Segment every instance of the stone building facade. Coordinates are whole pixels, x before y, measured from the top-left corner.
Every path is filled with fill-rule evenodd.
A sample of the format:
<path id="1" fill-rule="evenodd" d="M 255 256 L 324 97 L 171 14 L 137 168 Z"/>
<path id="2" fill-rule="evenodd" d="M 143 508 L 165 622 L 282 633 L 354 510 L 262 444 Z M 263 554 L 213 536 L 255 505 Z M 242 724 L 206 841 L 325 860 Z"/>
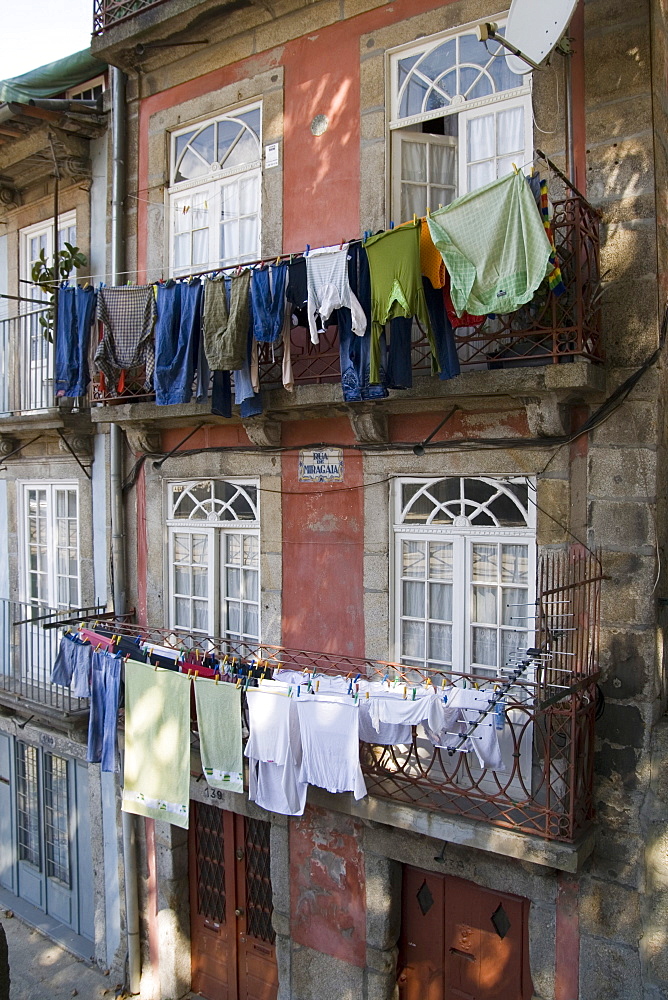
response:
<path id="1" fill-rule="evenodd" d="M 388 768 L 364 800 L 311 788 L 303 818 L 272 815 L 234 792 L 211 795 L 193 755 L 191 835 L 166 823 L 138 820 L 143 993 L 157 997 L 181 997 L 194 985 L 207 996 L 388 1000 L 424 996 L 426 974 L 436 997 L 467 995 L 542 1000 L 657 1000 L 666 994 L 666 701 L 663 658 L 666 463 L 661 329 L 666 303 L 666 10 L 657 0 L 580 0 L 569 31 L 573 53 L 518 81 L 495 83 L 454 110 L 400 102 L 418 58 L 455 59 L 462 80 L 491 50 L 471 49 L 475 24 L 505 17 L 489 0 L 377 4 L 369 0 L 215 4 L 210 0 L 166 0 L 136 5 L 98 4 L 92 52 L 128 76 L 124 272 L 138 284 L 206 270 L 212 253 L 239 260 L 264 259 L 343 242 L 405 220 L 411 184 L 409 143 L 454 162 L 454 187 L 475 186 L 479 163 L 500 163 L 510 146 L 466 158 L 481 117 L 506 113 L 522 123 L 512 151 L 517 167 L 550 162 L 550 197 L 582 214 L 565 242 L 575 313 L 552 322 L 549 351 L 500 354 L 460 341 L 462 374 L 441 382 L 417 363 L 411 385 L 382 399 L 346 403 L 332 368 L 317 370 L 317 356 L 338 360 L 338 345 L 323 338 L 318 352 L 295 340 L 295 390 L 289 393 L 267 377 L 262 416 L 223 420 L 204 402 L 159 407 L 144 397 L 98 395 L 82 416 L 91 444 L 92 487 L 64 452 L 49 458 L 69 466 L 51 478 L 76 477 L 96 513 L 108 508 L 104 449 L 112 421 L 125 432 L 127 603 L 148 633 L 176 625 L 173 542 L 180 530 L 173 497 L 194 484 L 232 484 L 245 490 L 254 511 L 243 536 L 257 540 L 257 597 L 246 600 L 263 644 L 362 664 L 412 661 L 401 632 L 408 614 L 399 546 L 453 544 L 455 595 L 474 587 L 467 545 L 522 546 L 532 572 L 514 586 L 534 602 L 532 567 L 559 557 L 572 567 L 587 549 L 599 558 L 600 648 L 587 607 L 587 669 L 600 671 L 595 743 L 587 739 L 596 687 L 570 694 L 573 729 L 548 741 L 557 763 L 523 743 L 510 800 L 523 780 L 536 814 L 547 815 L 536 767 L 575 816 L 567 832 L 535 828 L 511 812 L 483 817 L 480 797 L 448 788 L 449 806 L 387 786 Z M 201 894 L 202 843 L 214 831 L 216 844 L 233 843 L 239 863 L 260 852 L 271 927 L 253 953 L 244 924 L 225 954 L 226 986 L 196 979 L 209 934 L 234 920 L 207 915 Z M 427 486 L 444 505 L 460 490 L 472 511 L 496 490 L 525 511 L 476 534 L 475 520 L 446 534 L 410 498 Z M 117 903 L 98 893 L 99 962 L 121 969 L 125 945 L 123 892 Z M 10 587 L 22 541 L 15 483 L 35 477 L 22 468 L 29 448 L 5 462 Z M 322 445 L 341 449 L 344 475 L 339 485 L 306 484 L 299 476 L 299 455 Z M 107 603 L 108 526 L 95 513 L 86 543 L 94 568 L 85 602 Z M 470 660 L 476 623 L 494 624 L 501 644 L 512 624 L 475 617 L 464 595 L 452 618 L 453 647 Z M 218 874 L 242 919 L 248 902 L 228 858 Z M 90 230 L 94 275 L 109 274 L 108 232 Z M 514 950 L 502 962 L 498 948 L 508 932 L 476 916 L 488 908 L 509 922 Z M 0 432 L 26 439 L 34 417 L 6 414 Z M 214 249 L 217 211 L 237 227 L 226 252 Z M 227 160 L 244 127 L 256 136 L 255 152 Z M 110 835 L 101 843 L 105 876 L 120 848 Z M 227 544 L 230 524 L 210 524 L 212 545 Z M 212 598 L 210 635 L 225 636 L 224 622 Z M 446 183 L 422 177 L 435 209 Z M 529 744 L 539 748 L 546 719 L 535 716 Z M 252 192 L 250 209 L 229 189 L 239 182 Z M 4 730 L 30 705 L 26 699 L 0 721 Z M 15 209 L 6 216 L 16 232 L 31 222 Z M 457 963 L 477 969 L 474 989 Z M 206 128 L 219 144 L 209 163 Z M 49 433 L 66 417 L 51 408 Z M 110 948 L 109 921 L 119 928 L 116 948 Z M 555 747 L 570 747 L 564 772 Z M 589 331 L 572 350 L 577 323 Z M 552 344 L 568 345 L 559 364 Z"/>

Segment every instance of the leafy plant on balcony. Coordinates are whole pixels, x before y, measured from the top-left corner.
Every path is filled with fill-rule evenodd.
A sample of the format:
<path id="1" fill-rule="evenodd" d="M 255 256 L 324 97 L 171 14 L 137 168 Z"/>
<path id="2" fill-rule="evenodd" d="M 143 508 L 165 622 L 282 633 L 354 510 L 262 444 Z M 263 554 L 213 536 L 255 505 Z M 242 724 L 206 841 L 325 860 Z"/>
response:
<path id="1" fill-rule="evenodd" d="M 38 260 L 32 266 L 31 272 L 32 282 L 49 295 L 49 304 L 45 315 L 39 315 L 39 322 L 43 329 L 43 335 L 49 342 L 53 344 L 53 331 L 55 311 L 55 290 L 59 282 L 67 280 L 73 270 L 87 265 L 87 258 L 78 247 L 65 242 L 64 248 L 56 252 L 54 260 L 52 264 L 47 263 L 45 250 L 41 249 Z"/>

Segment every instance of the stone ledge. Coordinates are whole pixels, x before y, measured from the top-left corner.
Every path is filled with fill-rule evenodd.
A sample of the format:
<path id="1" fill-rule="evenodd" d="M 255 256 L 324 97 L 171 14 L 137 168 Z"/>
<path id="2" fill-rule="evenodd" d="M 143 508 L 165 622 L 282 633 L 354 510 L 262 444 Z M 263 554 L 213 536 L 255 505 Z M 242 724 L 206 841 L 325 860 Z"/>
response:
<path id="1" fill-rule="evenodd" d="M 414 387 L 394 394 L 373 404 L 373 410 L 379 414 L 410 413 L 419 410 L 439 409 L 444 403 L 452 402 L 463 408 L 486 406 L 494 410 L 525 405 L 525 400 L 537 401 L 556 397 L 560 403 L 576 403 L 603 395 L 606 387 L 606 373 L 602 367 L 583 362 L 573 364 L 492 371 L 478 371 L 466 372 L 448 381 L 416 376 Z M 242 421 L 236 414 L 231 420 L 211 414 L 210 401 L 157 407 L 153 402 L 120 402 L 92 407 L 91 416 L 92 423 L 114 423 L 129 425 L 135 422 L 160 424 L 165 427 L 186 427 L 201 421 L 211 424 L 238 425 Z M 344 403 L 340 384 L 297 385 L 291 394 L 280 388 L 265 390 L 264 395 L 266 417 L 279 421 L 331 415 L 333 410 L 344 417 L 357 407 L 368 408 L 370 403 Z"/>
<path id="2" fill-rule="evenodd" d="M 575 844 L 571 845 L 496 827 L 480 822 L 377 798 L 372 795 L 355 802 L 351 794 L 335 795 L 310 787 L 308 794 L 309 803 L 376 823 L 424 835 L 433 839 L 571 873 L 578 872 L 595 847 L 596 831 L 593 827 Z"/>

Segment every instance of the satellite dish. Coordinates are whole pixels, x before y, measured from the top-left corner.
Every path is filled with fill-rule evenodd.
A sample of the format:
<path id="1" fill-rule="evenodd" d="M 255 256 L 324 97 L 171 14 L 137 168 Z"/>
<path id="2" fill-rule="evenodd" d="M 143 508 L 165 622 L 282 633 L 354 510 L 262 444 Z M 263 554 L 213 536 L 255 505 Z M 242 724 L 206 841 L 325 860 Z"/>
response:
<path id="1" fill-rule="evenodd" d="M 518 55 L 507 52 L 506 57 L 507 65 L 514 74 L 523 75 L 531 71 L 531 63 L 538 64 L 544 61 L 561 39 L 574 13 L 578 0 L 512 0 L 504 34 L 505 40 L 530 60 L 529 64 Z"/>

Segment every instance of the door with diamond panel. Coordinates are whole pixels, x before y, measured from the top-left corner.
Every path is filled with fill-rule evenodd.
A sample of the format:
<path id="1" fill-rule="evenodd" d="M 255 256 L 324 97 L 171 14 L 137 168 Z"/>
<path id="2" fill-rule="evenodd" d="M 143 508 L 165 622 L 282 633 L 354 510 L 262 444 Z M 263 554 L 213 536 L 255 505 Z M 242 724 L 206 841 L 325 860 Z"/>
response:
<path id="1" fill-rule="evenodd" d="M 399 965 L 399 1000 L 529 1000 L 533 993 L 528 958 L 528 899 L 483 888 L 469 881 L 450 876 L 426 872 L 406 866 L 404 870 Z"/>
<path id="2" fill-rule="evenodd" d="M 270 824 L 236 815 L 209 805 L 193 803 L 190 830 L 190 872 L 192 989 L 209 1000 L 276 1000 L 278 984 L 273 931 L 271 924 L 272 902 L 270 874 Z"/>

